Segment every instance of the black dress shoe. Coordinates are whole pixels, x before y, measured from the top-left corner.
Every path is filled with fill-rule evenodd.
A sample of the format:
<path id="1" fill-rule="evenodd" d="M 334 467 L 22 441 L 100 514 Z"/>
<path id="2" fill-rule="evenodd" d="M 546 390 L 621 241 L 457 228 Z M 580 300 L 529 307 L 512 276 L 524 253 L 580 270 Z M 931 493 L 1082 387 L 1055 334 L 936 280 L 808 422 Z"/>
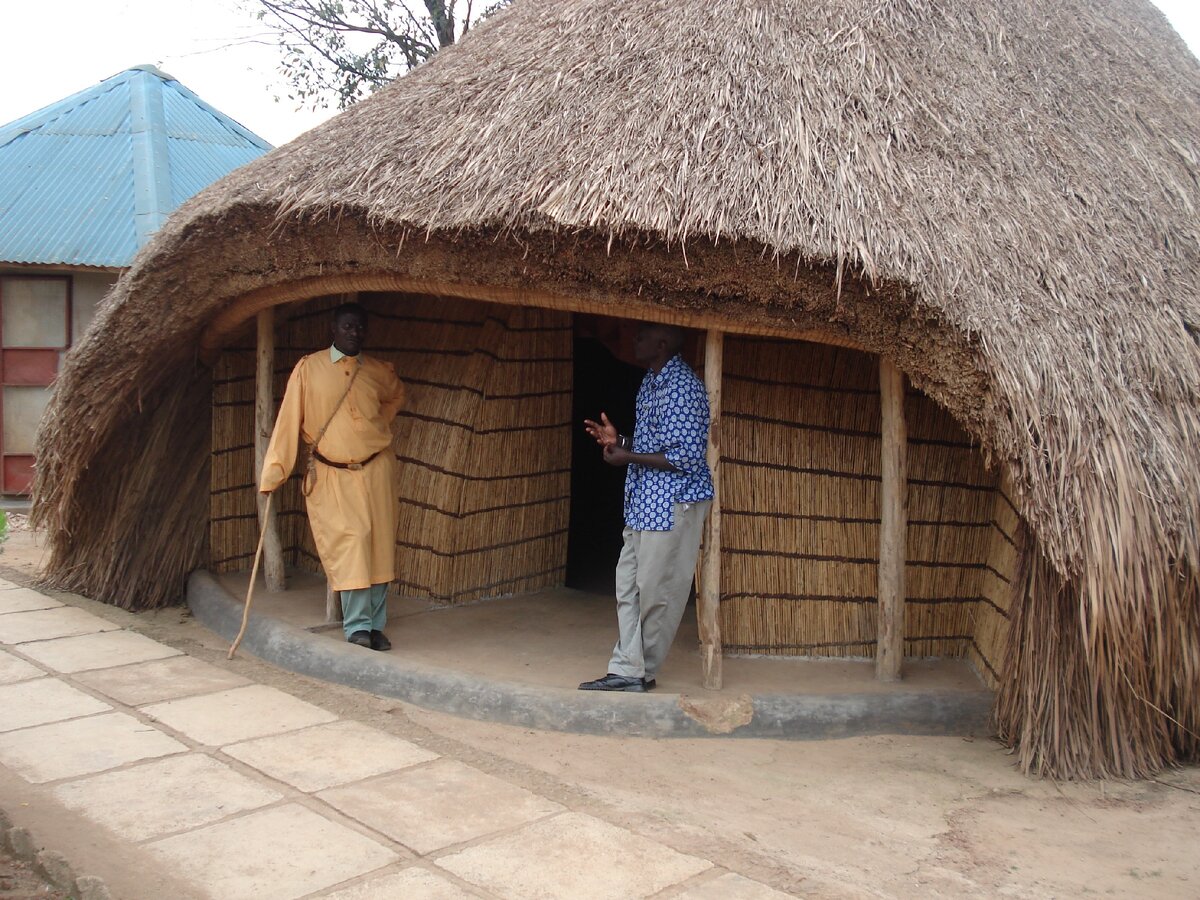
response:
<path id="1" fill-rule="evenodd" d="M 373 650 L 380 651 L 387 651 L 393 648 L 390 641 L 382 631 L 376 630 L 371 630 L 369 636 L 370 640 L 369 645 Z"/>
<path id="2" fill-rule="evenodd" d="M 643 683 L 645 690 L 649 691 L 654 689 L 656 686 L 656 679 L 652 678 L 643 678 Z"/>
<path id="3" fill-rule="evenodd" d="M 370 632 L 366 630 L 361 630 L 353 633 L 347 638 L 348 642 L 367 648 L 371 648 L 372 644 L 372 637 Z"/>
<path id="4" fill-rule="evenodd" d="M 584 682 L 579 685 L 579 690 L 600 691 L 645 692 L 646 688 L 642 678 L 625 676 L 609 673 L 602 678 L 592 681 Z"/>

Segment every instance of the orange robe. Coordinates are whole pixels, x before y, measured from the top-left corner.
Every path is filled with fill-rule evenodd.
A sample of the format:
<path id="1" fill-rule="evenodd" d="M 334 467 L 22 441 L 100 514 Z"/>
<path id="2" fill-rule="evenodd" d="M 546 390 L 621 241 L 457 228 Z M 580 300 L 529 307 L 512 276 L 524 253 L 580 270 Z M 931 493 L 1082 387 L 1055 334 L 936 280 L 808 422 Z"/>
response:
<path id="1" fill-rule="evenodd" d="M 259 490 L 272 492 L 286 480 L 294 467 L 301 435 L 309 446 L 327 421 L 331 421 L 317 448 L 323 457 L 336 462 L 357 463 L 382 450 L 376 458 L 360 470 L 340 469 L 315 461 L 315 481 L 306 502 L 317 551 L 332 588 L 339 591 L 360 589 L 393 581 L 398 507 L 397 463 L 393 452 L 390 426 L 404 402 L 404 388 L 391 365 L 359 354 L 332 362 L 329 348 L 301 358 L 290 377 L 266 455 Z M 345 400 L 337 407 L 357 366 L 362 367 Z"/>

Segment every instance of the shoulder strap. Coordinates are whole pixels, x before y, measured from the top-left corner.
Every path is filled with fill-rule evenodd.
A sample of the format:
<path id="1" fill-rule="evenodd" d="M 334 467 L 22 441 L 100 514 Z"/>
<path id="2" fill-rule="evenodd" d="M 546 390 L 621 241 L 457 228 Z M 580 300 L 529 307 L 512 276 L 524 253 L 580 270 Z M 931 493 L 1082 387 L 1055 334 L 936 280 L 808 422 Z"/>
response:
<path id="1" fill-rule="evenodd" d="M 304 497 L 310 496 L 315 485 L 316 475 L 314 454 L 319 443 L 349 394 L 352 387 L 362 367 L 361 359 L 357 359 L 357 364 L 344 392 L 338 401 L 329 417 L 316 436 L 312 443 L 306 446 L 307 452 L 307 458 L 305 462 L 305 470 L 301 488 Z"/>
<path id="2" fill-rule="evenodd" d="M 348 396 L 356 379 L 362 367 L 361 359 L 356 357 L 356 365 L 355 370 L 350 379 L 344 392 L 338 401 L 328 419 L 322 427 L 315 438 L 312 443 L 311 448 L 315 450 L 339 410 Z"/>

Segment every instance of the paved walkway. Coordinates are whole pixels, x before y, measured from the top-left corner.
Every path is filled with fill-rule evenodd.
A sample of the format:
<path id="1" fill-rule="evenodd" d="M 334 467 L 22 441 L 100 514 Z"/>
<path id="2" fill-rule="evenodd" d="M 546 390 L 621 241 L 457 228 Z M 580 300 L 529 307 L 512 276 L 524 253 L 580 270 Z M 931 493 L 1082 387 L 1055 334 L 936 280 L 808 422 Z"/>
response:
<path id="1" fill-rule="evenodd" d="M 0 579 L 0 774 L 20 783 L 22 802 L 62 806 L 98 845 L 119 848 L 112 866 L 146 867 L 144 896 L 164 896 L 149 873 L 179 880 L 178 892 L 229 900 L 240 898 L 439 898 L 688 898 L 692 900 L 769 900 L 786 894 L 462 763 L 244 678 L 38 592 Z M 0 804 L 19 825 L 21 817 L 4 791 Z M 55 835 L 37 832 L 39 842 L 54 850 Z"/>

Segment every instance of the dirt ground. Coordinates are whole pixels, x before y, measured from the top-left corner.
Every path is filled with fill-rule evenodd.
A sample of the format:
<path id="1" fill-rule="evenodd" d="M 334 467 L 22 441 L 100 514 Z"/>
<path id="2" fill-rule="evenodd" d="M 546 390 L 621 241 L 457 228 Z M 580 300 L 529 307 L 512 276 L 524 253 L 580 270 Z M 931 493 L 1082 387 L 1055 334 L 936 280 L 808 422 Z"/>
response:
<path id="1" fill-rule="evenodd" d="M 52 886 L 38 875 L 29 863 L 16 859 L 0 848 L 0 900 L 67 900 L 69 894 Z"/>
<path id="2" fill-rule="evenodd" d="M 1022 777 L 1004 748 L 992 740 L 887 736 L 829 741 L 786 741 L 739 739 L 645 739 L 558 734 L 466 720 L 288 673 L 246 656 L 227 662 L 224 643 L 176 608 L 136 616 L 80 598 L 60 597 L 210 662 L 476 766 L 576 808 L 709 859 L 794 895 L 819 898 L 900 897 L 1114 897 L 1195 898 L 1200 894 L 1200 768 L 1184 768 L 1145 782 L 1056 783 Z M 35 539 L 18 531 L 0 549 L 0 575 L 28 583 L 41 556 Z M 47 846 L 54 847 L 52 823 L 36 835 Z"/>

